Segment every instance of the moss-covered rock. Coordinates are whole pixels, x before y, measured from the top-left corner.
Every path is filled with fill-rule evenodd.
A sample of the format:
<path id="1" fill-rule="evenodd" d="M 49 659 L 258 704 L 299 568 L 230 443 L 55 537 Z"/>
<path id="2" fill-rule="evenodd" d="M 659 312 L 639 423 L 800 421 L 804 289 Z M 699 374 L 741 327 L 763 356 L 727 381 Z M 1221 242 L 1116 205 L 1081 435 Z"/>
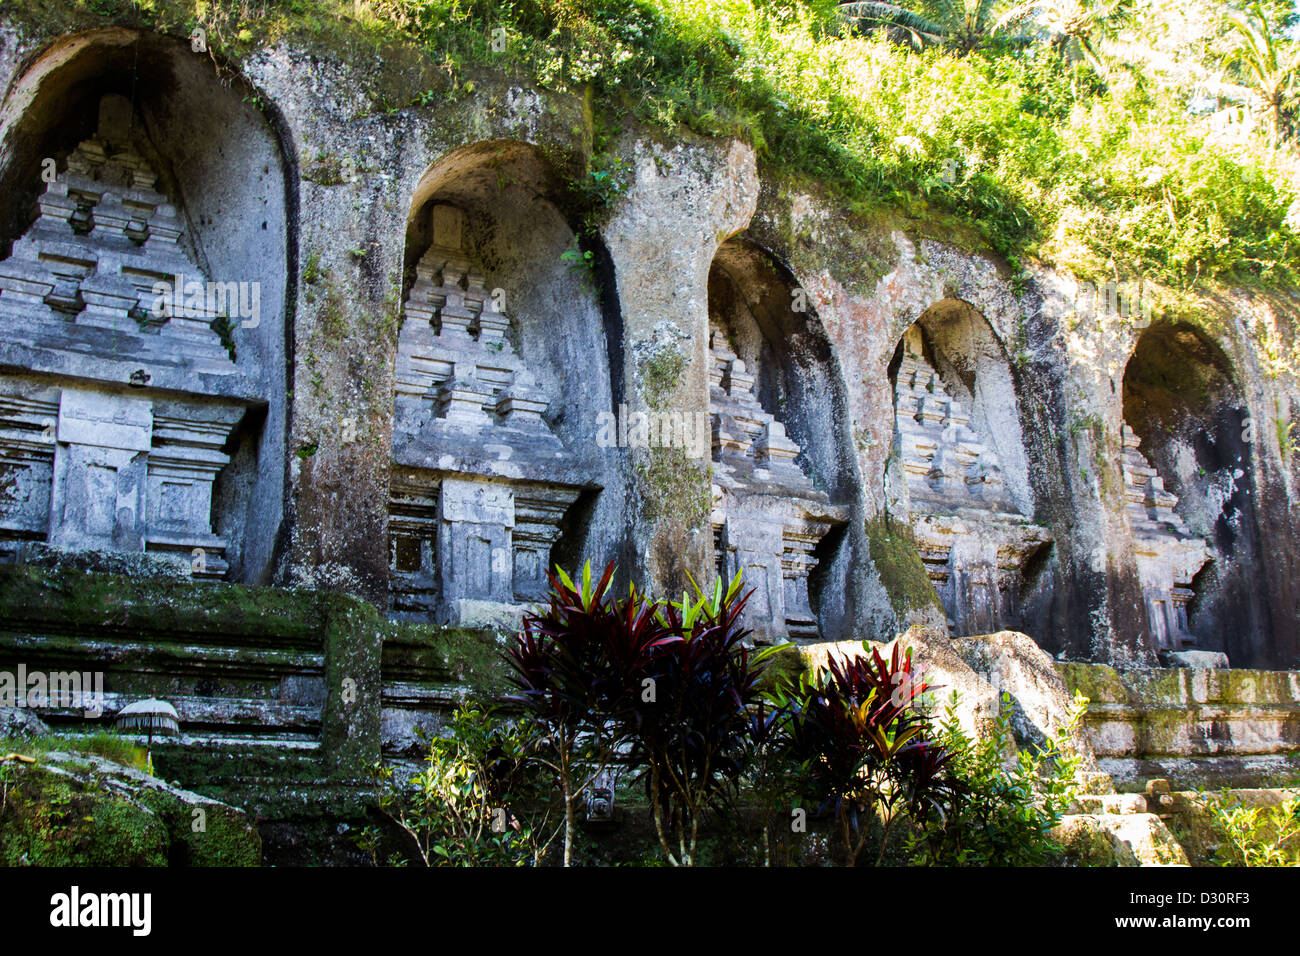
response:
<path id="1" fill-rule="evenodd" d="M 4 797 L 0 804 L 0 864 L 46 866 L 254 866 L 260 863 L 262 842 L 242 811 L 169 785 L 145 773 L 92 755 L 52 751 L 23 759 L 11 755 L 0 767 Z"/>
<path id="2" fill-rule="evenodd" d="M 1064 846 L 1066 865 L 1089 866 L 1149 866 L 1188 865 L 1187 855 L 1169 830 L 1157 816 L 1147 813 L 1127 813 L 1123 814 L 1082 814 L 1065 816 L 1052 835 Z"/>

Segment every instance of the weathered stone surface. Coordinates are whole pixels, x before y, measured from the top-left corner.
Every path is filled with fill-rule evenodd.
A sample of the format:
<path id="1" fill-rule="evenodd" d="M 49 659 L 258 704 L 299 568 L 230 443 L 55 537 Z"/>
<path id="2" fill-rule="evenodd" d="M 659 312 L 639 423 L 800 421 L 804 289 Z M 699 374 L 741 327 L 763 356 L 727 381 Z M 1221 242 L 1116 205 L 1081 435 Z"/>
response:
<path id="1" fill-rule="evenodd" d="M 1189 650 L 1174 651 L 1162 656 L 1162 662 L 1166 667 L 1197 669 L 1228 669 L 1230 665 L 1227 655 L 1221 652 Z"/>
<path id="2" fill-rule="evenodd" d="M 1048 738 L 1058 736 L 1067 724 L 1074 708 L 1074 696 L 1056 669 L 1054 660 L 1026 635 L 1004 631 L 1000 633 L 953 640 L 952 645 L 957 655 L 999 693 L 1009 694 L 1012 700 L 1014 729 L 1018 739 L 1027 743 L 1044 744 Z M 1073 738 L 1083 760 L 1082 771 L 1094 771 L 1098 769 L 1086 732 L 1080 727 Z"/>
<path id="3" fill-rule="evenodd" d="M 1029 558 L 1049 545 L 1051 535 L 1019 512 L 1008 488 L 997 453 L 982 441 L 976 426 L 994 440 L 993 423 L 997 419 L 982 407 L 989 400 L 977 391 L 981 401 L 978 427 L 971 414 L 947 389 L 963 387 L 950 371 L 950 387 L 926 357 L 926 353 L 941 355 L 918 323 L 904 333 L 895 386 L 897 460 L 902 471 L 891 507 L 910 515 L 917 546 L 956 635 L 984 632 L 1017 620 L 1023 586 L 1021 572 Z M 1014 426 L 1009 434 L 995 436 L 1005 446 L 1021 443 Z"/>
<path id="4" fill-rule="evenodd" d="M 261 839 L 243 811 L 171 785 L 148 774 L 93 755 L 53 751 L 39 755 L 34 765 L 11 760 L 5 813 L 0 814 L 0 858 L 5 865 L 66 866 L 257 866 L 261 860 Z"/>
<path id="5" fill-rule="evenodd" d="M 1190 584 L 1210 556 L 1205 542 L 1188 533 L 1182 519 L 1173 511 L 1179 499 L 1165 490 L 1163 480 L 1139 450 L 1140 439 L 1126 423 L 1121 427 L 1124 450 L 1123 467 L 1126 509 L 1134 536 L 1139 578 L 1143 586 L 1147 618 L 1158 650 L 1177 652 L 1195 643 L 1196 638 L 1189 630 L 1187 605 L 1194 595 Z"/>
<path id="6" fill-rule="evenodd" d="M 946 707 L 955 692 L 958 698 L 956 713 L 964 729 L 973 736 L 986 733 L 1004 705 L 1003 694 L 1009 695 L 1013 729 L 1018 745 L 1035 747 L 1058 735 L 1070 719 L 1074 699 L 1053 666 L 1052 660 L 1026 635 L 1009 632 L 951 641 L 942 632 L 916 625 L 895 640 L 905 648 L 910 648 L 938 711 Z M 810 644 L 799 650 L 808 667 L 824 667 L 829 658 L 867 654 L 860 641 Z M 1087 735 L 1081 731 L 1072 739 L 1082 760 L 1081 773 L 1101 777 Z M 888 657 L 894 642 L 878 647 L 882 655 Z M 1102 781 L 1101 792 L 1113 792 L 1107 781 Z"/>
<path id="7" fill-rule="evenodd" d="M 1257 808 L 1266 811 L 1290 800 L 1300 798 L 1300 789 L 1227 789 L 1209 793 L 1194 791 L 1170 791 L 1167 781 L 1162 781 L 1165 785 L 1163 790 L 1155 790 L 1149 785 L 1144 797 L 1151 812 L 1159 815 L 1178 840 L 1193 865 L 1202 866 L 1215 864 L 1216 851 L 1220 849 L 1221 834 L 1213 824 L 1211 804 L 1220 803 L 1227 807 Z"/>
<path id="8" fill-rule="evenodd" d="M 784 424 L 763 409 L 754 393 L 755 376 L 727 345 L 728 328 L 715 327 L 711 333 L 710 405 L 713 455 L 713 506 L 711 516 L 719 575 L 728 582 L 739 571 L 754 590 L 745 608 L 745 623 L 760 644 L 818 637 L 818 622 L 810 604 L 809 577 L 818 564 L 814 554 L 823 538 L 847 519 L 848 508 L 831 504 L 826 493 L 817 491 L 796 460 L 802 449 L 786 436 Z"/>
<path id="9" fill-rule="evenodd" d="M 464 210 L 443 202 L 429 206 L 431 244 L 416 264 L 417 277 L 405 302 L 397 356 L 393 494 L 390 509 L 391 584 L 397 616 L 457 626 L 487 626 L 502 619 L 518 621 L 525 603 L 542 599 L 547 589 L 547 573 L 565 514 L 582 492 L 600 489 L 545 420 L 552 400 L 536 383 L 535 374 L 512 344 L 518 338 L 503 304 L 505 289 L 487 287 L 481 265 L 470 255 Z"/>
<path id="10" fill-rule="evenodd" d="M 634 171 L 633 179 L 601 233 L 610 255 L 621 308 L 625 399 L 630 410 L 708 415 L 711 360 L 708 349 L 708 280 L 713 259 L 726 238 L 746 228 L 758 198 L 758 172 L 754 149 L 741 143 L 681 143 L 668 147 L 649 139 L 627 137 L 619 151 Z M 702 581 L 714 570 L 707 461 L 690 459 L 681 448 L 647 447 L 628 452 L 637 476 L 637 493 L 628 504 L 639 576 L 658 593 L 676 593 L 689 586 L 687 573 Z"/>
<path id="11" fill-rule="evenodd" d="M 0 738 L 27 738 L 43 736 L 49 733 L 49 727 L 36 714 L 26 707 L 2 706 L 0 710 Z"/>
<path id="12" fill-rule="evenodd" d="M 959 566 L 940 586 L 960 634 L 1012 625 L 1073 656 L 1150 662 L 1160 639 L 1148 616 L 1142 536 L 1124 505 L 1126 422 L 1176 503 L 1165 503 L 1214 554 L 1194 580 L 1170 585 L 1163 621 L 1182 604 L 1202 650 L 1232 649 L 1234 664 L 1293 665 L 1297 612 L 1282 599 L 1292 571 L 1292 468 L 1273 429 L 1263 428 L 1300 398 L 1290 377 L 1268 375 L 1255 339 L 1285 333 L 1285 309 L 1267 297 L 1227 296 L 1194 316 L 1144 327 L 1100 314 L 1078 280 L 1031 261 L 1014 287 L 993 255 L 840 210 L 815 184 L 769 181 L 745 144 L 688 139 L 666 143 L 629 126 L 608 147 L 631 177 L 585 242 L 603 282 L 599 295 L 572 296 L 551 246 L 515 229 L 518 243 L 487 243 L 511 261 L 501 280 L 513 321 L 540 295 L 537 318 L 561 316 L 558 299 L 578 301 L 580 335 L 561 334 L 535 384 L 550 398 L 550 427 L 579 458 L 574 433 L 593 434 L 592 413 L 665 400 L 673 413 L 706 413 L 711 273 L 724 245 L 759 245 L 806 302 L 806 323 L 824 343 L 816 373 L 831 385 L 789 389 L 787 408 L 767 409 L 806 459 L 799 467 L 854 513 L 845 540 L 899 502 L 903 463 L 890 464 L 897 418 L 889 366 L 911 328 L 934 329 L 961 313 L 941 360 L 920 350 L 951 399 L 944 419 L 952 441 L 935 455 L 935 482 L 951 491 L 959 478 L 987 506 L 1003 492 L 1021 519 L 1001 542 L 993 506 L 979 519 L 921 529 L 921 547 Z M 440 110 L 404 106 L 400 123 L 370 107 L 367 72 L 342 53 L 312 58 L 292 40 L 251 52 L 239 67 L 266 107 L 264 119 L 237 93 L 222 92 L 182 39 L 116 28 L 64 39 L 6 31 L 3 184 L 15 197 L 12 222 L 43 200 L 38 220 L 78 236 L 72 222 L 132 247 L 166 242 L 169 204 L 203 254 L 189 257 L 200 274 L 222 280 L 244 270 L 263 284 L 263 327 L 236 330 L 236 367 L 268 411 L 260 433 L 236 436 L 242 451 L 218 471 L 234 498 L 213 497 L 213 535 L 244 555 L 231 568 L 240 580 L 264 579 L 278 547 L 283 581 L 347 589 L 380 602 L 389 590 L 388 534 L 399 308 L 424 249 L 416 222 L 429 200 L 453 205 L 454 181 L 472 173 L 479 192 L 497 168 L 504 205 L 524 204 L 502 222 L 529 225 L 527 199 L 511 180 L 530 150 L 555 180 L 580 179 L 590 123 L 579 100 L 483 77 L 480 91 Z M 585 478 L 601 488 L 589 525 L 559 550 L 620 557 L 628 574 L 675 591 L 681 571 L 712 569 L 710 482 L 702 463 L 639 452 L 594 457 Z M 168 198 L 145 222 L 128 202 L 100 196 L 87 224 L 74 199 L 34 175 L 58 130 L 91 120 L 55 93 L 66 80 L 111 74 L 135 45 L 147 80 L 174 73 L 176 83 L 146 83 L 128 139 L 148 128 L 149 145 L 131 141 L 115 160 L 130 188 Z M 865 547 L 831 541 L 826 569 L 853 607 L 834 610 L 880 639 L 934 612 L 924 595 L 890 593 Z M 37 534 L 29 509 L 56 493 L 50 448 L 32 438 L 31 416 L 58 421 L 43 390 L 23 386 L 12 451 L 15 534 Z M 36 297 L 42 311 L 98 317 L 120 326 L 121 268 L 106 260 L 100 278 L 14 276 L 12 296 Z M 85 137 L 76 176 L 100 167 L 93 140 L 114 143 L 123 117 L 110 108 L 106 136 Z M 180 441 L 187 461 L 221 453 L 205 421 L 203 442 Z M 160 342 L 183 317 L 120 334 Z M 812 367 L 804 353 L 779 356 L 791 381 Z M 140 527 L 115 515 L 111 535 L 130 544 Z M 185 394 L 224 395 L 214 372 Z M 1253 597 L 1244 575 L 1255 565 L 1268 599 Z M 534 399 L 516 396 L 509 411 L 531 421 Z M 1177 416 L 1161 424 L 1162 396 L 1177 399 Z M 31 221 L 5 226 L 4 243 L 18 240 Z M 164 360 L 146 388 L 169 388 Z M 595 400 L 556 408 L 591 385 Z M 196 530 L 188 520 L 172 531 L 186 544 Z M 538 190 L 554 207 L 564 183 Z M 202 501 L 185 501 L 173 515 L 201 511 Z M 1225 637 L 1233 620 L 1244 622 L 1245 637 Z M 479 393 L 448 395 L 455 410 Z M 831 450 L 852 466 L 830 470 Z M 1198 383 L 1210 406 L 1197 411 Z M 285 421 L 295 429 L 286 455 Z"/>
<path id="13" fill-rule="evenodd" d="M 1288 778 L 1300 768 L 1295 754 L 1300 743 L 1300 676 L 1297 672 L 1176 668 L 1121 672 L 1103 665 L 1057 662 L 1066 686 L 1082 693 L 1091 700 L 1084 724 L 1101 767 L 1112 775 L 1119 786 L 1131 788 L 1152 777 L 1164 777 L 1179 787 L 1259 784 Z"/>
<path id="14" fill-rule="evenodd" d="M 1189 866 L 1187 855 L 1158 817 L 1150 813 L 1101 814 L 1068 814 L 1052 834 L 1065 847 L 1067 864 L 1086 866 Z"/>
<path id="15" fill-rule="evenodd" d="M 261 320 L 239 307 L 261 299 L 245 283 L 212 284 L 178 242 L 185 233 L 176 209 L 154 186 L 158 176 L 135 148 L 130 101 L 110 93 L 100 101 L 98 132 L 72 150 L 64 175 L 49 182 L 38 200 L 36 220 L 0 265 L 0 323 L 7 349 L 21 351 L 29 374 L 0 380 L 0 403 L 13 427 L 0 432 L 0 456 L 10 488 L 0 520 L 0 554 L 31 538 L 66 550 L 101 549 L 179 553 L 200 577 L 222 577 L 228 568 L 225 540 L 213 533 L 213 484 L 230 457 L 222 450 L 260 386 L 244 379 L 214 329 L 213 321 Z M 192 391 L 208 377 L 216 394 L 239 401 L 220 404 L 156 392 L 128 392 L 126 383 Z M 150 369 L 138 383 L 127 369 L 136 365 Z"/>
<path id="16" fill-rule="evenodd" d="M 971 727 L 995 714 L 997 689 L 1011 683 L 1021 736 L 1050 731 L 1063 702 L 1022 639 L 950 646 L 947 637 L 1013 627 L 1052 653 L 1122 666 L 1185 662 L 1183 689 L 1155 689 L 1172 671 L 1070 677 L 1095 699 L 1089 723 L 1105 766 L 1134 786 L 1151 773 L 1248 779 L 1295 768 L 1297 695 L 1276 672 L 1210 670 L 1213 661 L 1280 669 L 1300 662 L 1298 474 L 1286 427 L 1300 398 L 1295 376 L 1270 364 L 1293 335 L 1293 296 L 1234 292 L 1145 326 L 1101 312 L 1079 279 L 1027 259 L 1015 280 L 996 256 L 937 225 L 858 216 L 815 184 L 769 177 L 749 145 L 624 126 L 593 157 L 589 104 L 485 71 L 459 99 L 428 108 L 403 95 L 377 109 L 370 64 L 284 38 L 216 71 L 180 37 L 114 26 L 67 38 L 11 26 L 0 13 L 0 326 L 0 539 L 38 569 L 69 548 L 86 574 L 55 599 L 67 620 L 46 620 L 21 580 L 0 640 L 8 659 L 100 658 L 131 695 L 161 682 L 199 731 L 189 744 L 246 736 L 336 753 L 349 774 L 377 751 L 381 723 L 398 748 L 457 678 L 387 680 L 380 663 L 381 621 L 356 607 L 330 615 L 304 596 L 320 634 L 301 627 L 299 597 L 235 599 L 235 613 L 192 591 L 153 608 L 126 592 L 115 606 L 100 575 L 217 577 L 346 592 L 405 616 L 510 629 L 544 587 L 543 568 L 617 559 L 620 575 L 662 595 L 740 566 L 762 587 L 750 614 L 763 640 L 887 639 L 917 623 L 917 654 L 949 688 L 965 689 Z M 176 275 L 260 284 L 262 321 L 219 333 L 205 297 L 198 314 L 143 308 L 154 279 Z M 617 411 L 716 423 L 716 442 L 602 443 L 599 416 Z M 600 210 L 582 200 L 596 158 L 627 170 Z M 133 105 L 99 94 L 132 76 Z M 45 157 L 57 158 L 55 182 L 40 176 Z"/>

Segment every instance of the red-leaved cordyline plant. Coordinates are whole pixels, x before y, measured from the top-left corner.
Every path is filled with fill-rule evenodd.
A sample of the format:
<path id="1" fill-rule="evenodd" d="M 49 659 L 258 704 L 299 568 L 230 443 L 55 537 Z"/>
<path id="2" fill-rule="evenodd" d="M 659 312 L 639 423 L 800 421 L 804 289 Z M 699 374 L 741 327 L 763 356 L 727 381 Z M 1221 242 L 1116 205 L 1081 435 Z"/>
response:
<path id="1" fill-rule="evenodd" d="M 864 641 L 864 655 L 845 660 L 830 659 L 827 670 L 804 676 L 786 692 L 791 710 L 790 727 L 793 751 L 803 762 L 815 798 L 822 802 L 817 812 L 832 810 L 841 836 L 845 865 L 856 865 L 869 836 L 871 819 L 882 816 L 884 826 L 877 863 L 883 855 L 892 825 L 903 805 L 919 809 L 941 799 L 946 787 L 945 768 L 949 758 L 941 747 L 924 739 L 929 730 L 929 720 L 913 704 L 927 688 L 912 660 L 910 648 L 905 656 L 897 642 L 887 661 L 876 646 Z"/>
<path id="2" fill-rule="evenodd" d="M 758 702 L 762 666 L 742 640 L 750 633 L 739 622 L 748 594 L 741 598 L 739 572 L 725 590 L 720 579 L 708 594 L 697 586 L 694 601 L 687 596 L 662 608 L 660 622 L 677 640 L 657 646 L 640 678 L 641 691 L 620 718 L 624 736 L 631 744 L 631 760 L 644 768 L 643 777 L 660 846 L 670 866 L 690 866 L 695 862 L 699 824 L 704 813 L 733 794 L 746 768 L 751 722 L 749 708 Z"/>
<path id="3" fill-rule="evenodd" d="M 590 564 L 584 565 L 580 588 L 560 568 L 551 580 L 548 608 L 524 618 L 522 631 L 507 657 L 513 672 L 511 680 L 520 692 L 516 698 L 542 730 L 549 757 L 538 758 L 555 773 L 564 804 L 564 866 L 571 865 L 577 806 L 588 786 L 611 762 L 629 723 L 626 716 L 641 694 L 641 678 L 649 672 L 653 659 L 664 646 L 681 639 L 634 587 L 623 601 L 612 599 L 608 593 L 615 568 L 612 562 L 593 586 Z"/>

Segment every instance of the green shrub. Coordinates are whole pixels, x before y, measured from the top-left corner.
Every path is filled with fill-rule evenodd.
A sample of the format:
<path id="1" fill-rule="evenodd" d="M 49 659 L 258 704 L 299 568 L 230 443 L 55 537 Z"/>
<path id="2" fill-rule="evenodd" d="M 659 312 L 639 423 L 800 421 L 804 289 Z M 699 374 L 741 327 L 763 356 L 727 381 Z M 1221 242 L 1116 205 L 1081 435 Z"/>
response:
<path id="1" fill-rule="evenodd" d="M 899 820 L 926 816 L 931 810 L 943 814 L 953 795 L 949 766 L 955 754 L 932 740 L 930 721 L 915 703 L 928 688 L 914 668 L 910 649 L 905 655 L 897 642 L 889 659 L 882 657 L 877 646 L 863 642 L 871 654 L 842 660 L 831 659 L 826 670 L 803 676 L 778 698 L 789 714 L 790 748 L 803 767 L 800 796 L 813 802 L 819 814 L 829 812 L 840 840 L 842 863 L 856 867 L 868 845 L 877 820 L 881 826 L 875 862 L 882 860 L 892 831 Z"/>
<path id="2" fill-rule="evenodd" d="M 1216 865 L 1254 867 L 1300 866 L 1300 798 L 1292 798 L 1271 807 L 1248 807 L 1225 794 L 1208 802 L 1211 830 L 1220 840 L 1213 859 Z"/>
<path id="3" fill-rule="evenodd" d="M 530 745 L 538 761 L 552 772 L 564 812 L 563 862 L 566 867 L 572 862 L 577 808 L 587 790 L 614 761 L 618 750 L 629 742 L 627 714 L 636 712 L 659 647 L 668 640 L 681 640 L 662 619 L 659 606 L 632 589 L 624 600 L 609 594 L 615 567 L 611 561 L 598 581 L 593 579 L 588 561 L 577 584 L 558 568 L 544 609 L 524 617 L 523 629 L 506 656 L 513 673 L 510 681 L 520 690 L 515 699 L 531 717 L 533 732 Z"/>
<path id="4" fill-rule="evenodd" d="M 430 738 L 425 768 L 404 783 L 398 782 L 393 767 L 381 764 L 374 768 L 381 810 L 405 836 L 409 852 L 427 866 L 519 866 L 540 863 L 557 832 L 544 800 L 540 802 L 527 747 L 533 735 L 527 727 L 495 720 L 488 712 L 466 702 L 457 709 L 450 722 L 450 735 Z M 383 832 L 377 827 L 366 827 L 357 842 L 378 865 Z M 387 858 L 390 865 L 402 865 L 404 858 L 400 852 Z"/>
<path id="5" fill-rule="evenodd" d="M 1062 849 L 1052 836 L 1052 829 L 1059 824 L 1074 795 L 1074 781 L 1080 762 L 1070 741 L 1086 708 L 1086 700 L 1077 697 L 1070 722 L 1043 747 L 1017 751 L 1012 730 L 1010 696 L 1003 695 L 1003 705 L 991 734 L 973 741 L 962 729 L 955 713 L 956 693 L 943 718 L 938 741 L 954 755 L 949 766 L 956 795 L 946 812 L 916 818 L 918 825 L 906 840 L 906 851 L 914 865 L 1002 866 L 1039 866 L 1057 863 Z"/>
<path id="6" fill-rule="evenodd" d="M 726 809 L 746 772 L 753 742 L 750 708 L 758 704 L 763 665 L 743 642 L 750 632 L 739 621 L 750 593 L 740 596 L 741 575 L 738 571 L 727 588 L 719 578 L 709 593 L 696 587 L 696 597 L 666 604 L 657 613 L 671 636 L 660 642 L 633 681 L 642 689 L 620 718 L 623 739 L 630 743 L 629 761 L 641 770 L 656 832 L 665 860 L 672 866 L 695 864 L 700 824 L 708 809 Z"/>

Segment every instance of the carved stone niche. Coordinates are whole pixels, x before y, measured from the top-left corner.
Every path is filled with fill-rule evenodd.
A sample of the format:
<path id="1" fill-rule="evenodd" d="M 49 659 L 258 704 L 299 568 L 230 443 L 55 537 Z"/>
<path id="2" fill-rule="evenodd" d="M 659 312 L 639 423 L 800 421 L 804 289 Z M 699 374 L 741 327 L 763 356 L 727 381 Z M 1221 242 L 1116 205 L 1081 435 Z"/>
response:
<path id="1" fill-rule="evenodd" d="M 831 530 L 847 523 L 847 507 L 830 503 L 827 494 L 817 489 L 795 460 L 802 449 L 786 435 L 784 425 L 763 409 L 754 392 L 755 375 L 730 349 L 723 329 L 711 330 L 710 411 L 712 424 L 713 496 L 712 520 L 719 575 L 728 581 L 741 569 L 745 587 L 755 589 L 744 611 L 744 622 L 758 644 L 818 639 L 818 621 L 810 601 L 809 576 L 817 565 L 816 548 Z"/>
<path id="2" fill-rule="evenodd" d="M 1158 649 L 1176 651 L 1195 646 L 1197 641 L 1188 626 L 1188 604 L 1194 596 L 1191 586 L 1192 580 L 1211 557 L 1207 542 L 1191 534 L 1174 510 L 1179 498 L 1164 489 L 1163 480 L 1139 450 L 1141 440 L 1125 422 L 1122 431 L 1126 512 L 1133 535 L 1139 579 L 1143 590 L 1150 631 Z"/>
<path id="3" fill-rule="evenodd" d="M 23 542 L 43 542 L 56 548 L 160 553 L 203 578 L 220 578 L 227 570 L 227 543 L 213 532 L 212 499 L 214 481 L 230 459 L 222 449 L 257 394 L 257 386 L 238 371 L 211 322 L 218 315 L 207 279 L 184 249 L 182 221 L 174 205 L 155 188 L 157 177 L 133 144 L 131 107 L 123 97 L 110 95 L 100 100 L 97 134 L 79 144 L 39 198 L 32 223 L 0 267 L 0 360 L 26 372 L 0 375 L 0 557 L 12 561 Z M 178 284 L 191 294 L 183 309 L 174 309 L 177 297 L 156 294 L 155 283 Z"/>
<path id="4" fill-rule="evenodd" d="M 397 357 L 392 479 L 389 508 L 391 614 L 397 618 L 466 626 L 491 626 L 516 623 L 526 607 L 545 596 L 550 556 L 566 513 L 584 490 L 598 488 L 552 430 L 545 417 L 551 401 L 511 342 L 511 320 L 486 286 L 483 272 L 467 251 L 464 211 L 448 204 L 434 204 L 430 210 L 432 243 L 416 265 L 416 277 L 405 303 Z"/>
<path id="5" fill-rule="evenodd" d="M 970 426 L 970 413 L 947 391 L 941 377 L 924 356 L 920 331 L 915 325 L 904 334 L 902 357 L 895 384 L 895 407 L 907 506 L 919 551 L 956 636 L 994 632 L 1015 619 L 1026 561 L 1052 541 L 1049 532 L 1018 511 L 1007 492 L 999 459 Z"/>

